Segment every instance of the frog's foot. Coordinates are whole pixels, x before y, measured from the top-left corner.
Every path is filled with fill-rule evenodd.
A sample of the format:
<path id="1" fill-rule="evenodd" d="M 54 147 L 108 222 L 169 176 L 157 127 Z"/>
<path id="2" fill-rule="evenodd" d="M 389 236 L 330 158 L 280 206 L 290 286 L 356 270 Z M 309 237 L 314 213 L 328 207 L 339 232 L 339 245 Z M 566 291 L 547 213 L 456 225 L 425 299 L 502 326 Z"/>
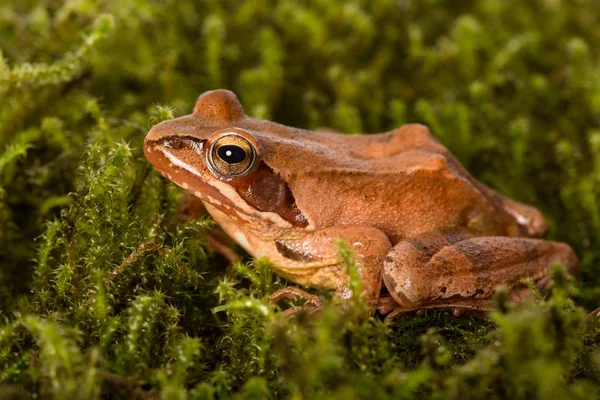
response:
<path id="1" fill-rule="evenodd" d="M 307 305 L 292 307 L 282 312 L 282 315 L 286 317 L 294 315 L 300 312 L 305 312 L 312 314 L 321 310 L 323 306 L 323 303 L 319 297 L 319 296 L 311 294 L 297 287 L 290 286 L 278 290 L 272 293 L 270 297 L 269 304 L 272 305 L 277 304 L 280 300 L 285 299 L 291 300 L 300 299 L 305 301 Z"/>
<path id="2" fill-rule="evenodd" d="M 392 297 L 388 295 L 375 299 L 367 300 L 369 306 L 373 307 L 381 314 L 386 316 L 384 320 L 389 321 L 393 320 L 402 315 L 414 312 L 417 316 L 423 316 L 428 308 L 438 308 L 448 310 L 450 310 L 455 317 L 458 317 L 464 314 L 477 314 L 479 310 L 475 310 L 471 307 L 467 307 L 459 305 L 440 304 L 429 307 L 425 305 L 417 307 L 403 307 Z M 486 309 L 490 308 L 490 304 L 482 304 L 479 306 Z M 472 302 L 468 302 L 468 306 L 472 306 Z"/>
<path id="3" fill-rule="evenodd" d="M 385 321 L 391 321 L 401 316 L 414 311 L 416 315 L 421 316 L 425 314 L 427 310 L 434 309 L 432 310 L 450 311 L 454 317 L 468 316 L 471 317 L 484 317 L 486 314 L 494 309 L 494 301 L 490 298 L 482 298 L 480 299 L 451 299 L 453 300 L 435 302 L 430 304 L 423 304 L 418 306 L 405 308 L 397 304 L 395 308 L 386 315 Z M 508 299 L 517 306 L 527 300 L 534 300 L 535 296 L 531 289 L 527 286 L 512 289 Z M 595 312 L 600 318 L 600 307 Z"/>
<path id="4" fill-rule="evenodd" d="M 385 321 L 391 321 L 399 317 L 409 313 L 414 312 L 416 316 L 421 316 L 425 315 L 426 311 L 430 309 L 437 309 L 451 312 L 454 317 L 458 317 L 466 315 L 471 316 L 483 316 L 488 309 L 486 308 L 473 308 L 473 304 L 469 304 L 469 307 L 460 306 L 440 305 L 431 306 L 425 305 L 419 307 L 421 308 L 404 308 L 400 306 L 385 316 Z M 481 307 L 486 307 L 482 303 Z"/>
<path id="5" fill-rule="evenodd" d="M 385 296 L 375 299 L 367 300 L 369 306 L 373 307 L 381 314 L 386 316 L 385 319 L 386 321 L 390 321 L 396 318 L 401 315 L 404 315 L 408 313 L 415 312 L 415 314 L 420 316 L 425 314 L 425 308 L 403 308 L 393 297 L 389 296 Z M 456 316 L 461 315 L 455 313 Z"/>

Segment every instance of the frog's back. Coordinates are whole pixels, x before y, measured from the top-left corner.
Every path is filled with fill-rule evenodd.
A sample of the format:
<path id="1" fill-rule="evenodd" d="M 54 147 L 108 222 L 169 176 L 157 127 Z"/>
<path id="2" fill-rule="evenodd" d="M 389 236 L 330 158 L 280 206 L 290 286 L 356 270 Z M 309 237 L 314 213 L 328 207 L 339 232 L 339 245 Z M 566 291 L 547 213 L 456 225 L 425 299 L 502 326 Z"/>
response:
<path id="1" fill-rule="evenodd" d="M 392 131 L 375 134 L 345 134 L 329 130 L 310 131 L 293 128 L 267 121 L 249 119 L 243 128 L 249 129 L 261 144 L 264 161 L 278 170 L 278 173 L 288 176 L 297 171 L 306 171 L 313 174 L 345 173 L 370 175 L 375 174 L 383 175 L 388 174 L 394 175 L 417 168 L 426 168 L 429 162 L 436 163 L 438 158 L 449 155 L 448 151 L 431 135 L 425 126 L 418 124 L 405 125 Z"/>
<path id="2" fill-rule="evenodd" d="M 286 155 L 285 146 L 278 148 L 278 157 L 287 157 L 286 169 L 276 172 L 285 175 L 300 208 L 313 208 L 311 215 L 318 216 L 317 226 L 370 224 L 380 228 L 395 242 L 404 238 L 425 235 L 433 232 L 467 230 L 480 235 L 539 236 L 546 232 L 546 224 L 542 215 L 534 208 L 513 202 L 474 179 L 458 162 L 429 132 L 425 126 L 412 124 L 385 133 L 369 135 L 345 135 L 330 131 L 298 132 L 303 138 L 294 137 L 294 141 L 307 147 L 301 158 L 296 153 L 301 147 L 292 147 Z M 300 175 L 296 171 L 306 171 Z"/>

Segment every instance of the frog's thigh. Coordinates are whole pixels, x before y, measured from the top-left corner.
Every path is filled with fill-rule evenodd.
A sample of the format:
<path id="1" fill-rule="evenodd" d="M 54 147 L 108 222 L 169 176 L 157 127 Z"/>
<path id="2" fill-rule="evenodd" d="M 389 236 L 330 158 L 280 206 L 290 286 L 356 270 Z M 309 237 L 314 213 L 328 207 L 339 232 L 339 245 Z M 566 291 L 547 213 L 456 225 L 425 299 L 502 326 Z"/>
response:
<path id="1" fill-rule="evenodd" d="M 281 265 L 292 265 L 287 270 L 291 279 L 295 280 L 292 275 L 298 273 L 304 274 L 307 284 L 335 289 L 337 298 L 348 298 L 351 294 L 347 277 L 344 272 L 340 278 L 340 268 L 338 240 L 343 240 L 353 251 L 359 274 L 363 280 L 366 297 L 378 297 L 382 283 L 381 275 L 383 260 L 391 248 L 390 241 L 382 231 L 372 227 L 350 226 L 333 226 L 309 234 L 299 240 L 278 240 L 275 244 L 280 259 L 274 261 Z M 314 265 L 313 273 L 306 270 Z M 333 279 L 334 284 L 330 284 Z"/>
<path id="2" fill-rule="evenodd" d="M 490 307 L 489 300 L 496 286 L 500 284 L 506 285 L 517 294 L 521 279 L 530 279 L 539 284 L 545 284 L 549 280 L 550 266 L 555 262 L 559 262 L 571 273 L 576 273 L 577 260 L 571 248 L 567 244 L 537 239 L 505 237 L 475 237 L 444 246 L 434 250 L 425 242 L 417 240 L 399 242 L 384 259 L 383 280 L 390 293 L 401 306 L 405 308 L 451 306 L 458 305 L 481 309 Z"/>

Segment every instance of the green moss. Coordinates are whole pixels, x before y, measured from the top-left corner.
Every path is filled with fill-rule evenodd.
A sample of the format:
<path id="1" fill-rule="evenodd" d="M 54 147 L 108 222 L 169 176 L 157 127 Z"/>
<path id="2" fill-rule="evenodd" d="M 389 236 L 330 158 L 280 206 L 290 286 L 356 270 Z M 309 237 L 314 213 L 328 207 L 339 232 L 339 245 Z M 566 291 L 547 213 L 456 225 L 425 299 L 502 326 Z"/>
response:
<path id="1" fill-rule="evenodd" d="M 46 398 L 407 398 L 590 398 L 600 396 L 600 318 L 583 323 L 586 312 L 600 306 L 600 4 L 595 1 L 423 1 L 369 0 L 299 2 L 295 0 L 128 2 L 7 0 L 0 5 L 0 385 L 0 395 L 26 398 L 31 392 Z M 203 232 L 214 223 L 209 219 L 181 223 L 177 217 L 178 188 L 158 176 L 142 156 L 141 143 L 150 125 L 189 112 L 198 93 L 220 87 L 235 90 L 250 115 L 302 127 L 377 132 L 408 122 L 424 122 L 475 176 L 511 197 L 540 207 L 552 224 L 551 237 L 572 244 L 581 260 L 582 279 L 572 283 L 557 270 L 555 295 L 515 309 L 498 293 L 498 310 L 487 319 L 456 318 L 442 311 L 403 316 L 391 324 L 369 314 L 359 295 L 343 310 L 327 299 L 322 315 L 285 320 L 267 300 L 270 293 L 288 284 L 272 273 L 266 260 L 245 260 L 232 266 L 207 250 Z M 352 273 L 352 257 L 343 253 Z"/>

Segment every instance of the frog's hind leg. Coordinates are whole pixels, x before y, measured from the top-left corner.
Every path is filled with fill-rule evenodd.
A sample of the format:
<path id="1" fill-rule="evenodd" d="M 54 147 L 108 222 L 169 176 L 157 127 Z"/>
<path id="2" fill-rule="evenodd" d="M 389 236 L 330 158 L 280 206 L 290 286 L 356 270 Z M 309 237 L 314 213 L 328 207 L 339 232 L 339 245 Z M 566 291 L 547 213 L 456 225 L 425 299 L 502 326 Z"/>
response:
<path id="1" fill-rule="evenodd" d="M 529 279 L 540 285 L 546 284 L 549 280 L 551 265 L 555 262 L 562 264 L 570 274 L 577 274 L 577 259 L 569 246 L 562 243 L 526 238 L 500 237 L 478 237 L 462 238 L 458 236 L 446 236 L 420 240 L 404 241 L 397 244 L 385 258 L 383 270 L 383 280 L 391 295 L 403 309 L 414 310 L 428 308 L 462 309 L 484 311 L 492 308 L 491 298 L 496 286 L 503 284 L 509 288 L 512 298 L 519 301 L 528 289 L 521 283 L 525 279 Z"/>

